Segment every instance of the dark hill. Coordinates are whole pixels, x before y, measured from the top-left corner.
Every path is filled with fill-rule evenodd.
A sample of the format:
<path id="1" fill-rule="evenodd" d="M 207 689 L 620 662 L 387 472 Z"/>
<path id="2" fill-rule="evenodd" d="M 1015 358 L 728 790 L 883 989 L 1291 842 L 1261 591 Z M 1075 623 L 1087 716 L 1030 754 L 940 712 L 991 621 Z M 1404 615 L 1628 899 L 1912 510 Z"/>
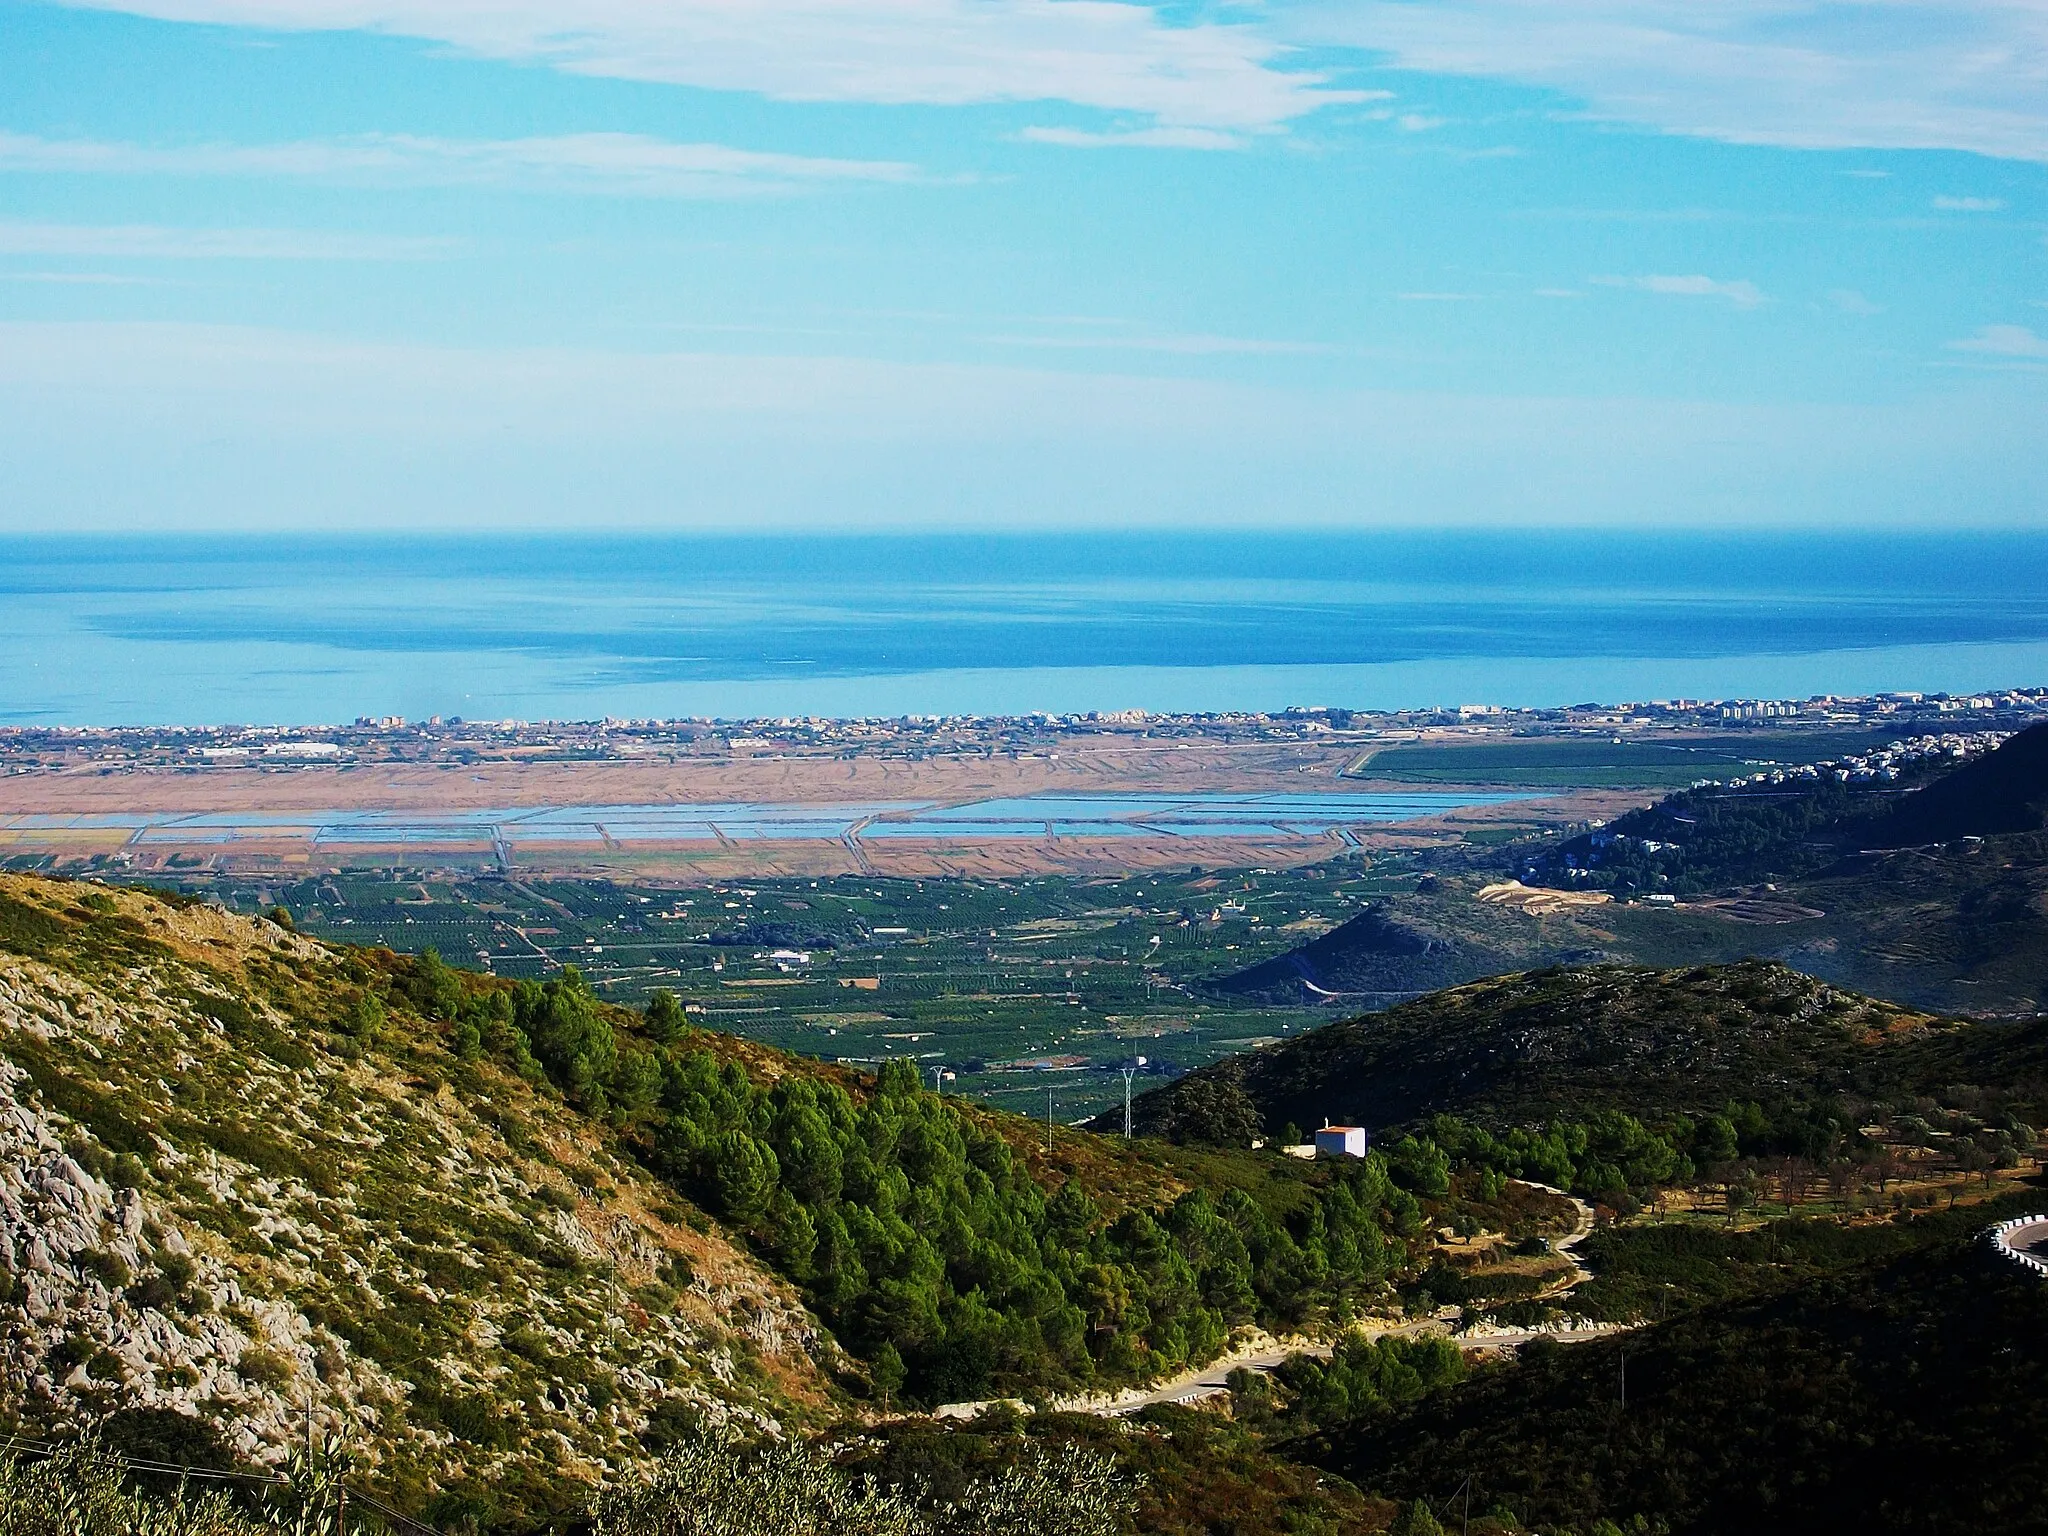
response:
<path id="1" fill-rule="evenodd" d="M 1528 1124 L 1605 1107 L 1635 1112 L 1716 1110 L 1732 1099 L 1767 1102 L 1809 1098 L 1855 1085 L 1878 1049 L 1967 1029 L 1836 989 L 1776 963 L 1751 962 L 1677 970 L 1591 965 L 1499 977 L 1423 997 L 1203 1068 L 1136 1100 L 1137 1125 L 1156 1134 L 1183 1121 L 1182 1106 L 1226 1090 L 1241 1090 L 1267 1129 L 1332 1121 L 1378 1128 L 1412 1123 L 1438 1112 L 1454 1113 L 1487 1124 Z"/>
<path id="2" fill-rule="evenodd" d="M 1902 799 L 1873 830 L 1870 847 L 1890 847 L 2038 831 L 2048 827 L 2048 723 L 2023 731 L 1989 754 L 1959 768 Z"/>
<path id="3" fill-rule="evenodd" d="M 1675 1536 L 1729 1532 L 1810 1536 L 1887 1531 L 1942 1536 L 2048 1528 L 2048 1410 L 2038 1386 L 2048 1368 L 2048 1283 L 1959 1236 L 1822 1278 L 1761 1300 L 1711 1307 L 1629 1337 L 1569 1348 L 1537 1346 L 1402 1415 L 1367 1419 L 1287 1449 L 1378 1494 L 1445 1501 L 1469 1474 L 1472 1510 L 1512 1509 L 1519 1529 L 1633 1529 L 1669 1530 Z M 1926 1218 L 1912 1225 L 1950 1232 L 1959 1222 Z"/>
<path id="4" fill-rule="evenodd" d="M 1322 1002 L 1353 994 L 1408 994 L 1457 984 L 1513 967 L 1516 959 L 1473 937 L 1449 933 L 1441 924 L 1397 914 L 1384 903 L 1375 903 L 1338 927 L 1308 943 L 1213 983 L 1211 989 L 1225 995 L 1271 1003 Z"/>
<path id="5" fill-rule="evenodd" d="M 1683 895 L 1757 883 L 1818 877 L 1855 852 L 2039 831 L 2048 825 L 2048 725 L 2039 725 L 2011 738 L 1994 751 L 1958 765 L 1925 756 L 1895 768 L 1904 778 L 1709 786 L 1677 793 L 1602 827 L 1518 859 L 1514 871 L 1526 883 L 1612 891 L 1619 895 L 1658 890 Z"/>

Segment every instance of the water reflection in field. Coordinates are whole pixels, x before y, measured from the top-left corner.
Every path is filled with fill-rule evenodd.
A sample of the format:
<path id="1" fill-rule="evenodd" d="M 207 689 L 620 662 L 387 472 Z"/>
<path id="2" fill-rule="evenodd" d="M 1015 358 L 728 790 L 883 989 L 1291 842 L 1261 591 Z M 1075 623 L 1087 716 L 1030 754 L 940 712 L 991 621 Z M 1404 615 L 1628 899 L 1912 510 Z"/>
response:
<path id="1" fill-rule="evenodd" d="M 846 840 L 850 838 L 925 839 L 960 844 L 995 838 L 1081 838 L 1136 837 L 1281 839 L 1318 836 L 1341 827 L 1405 822 L 1525 797 L 1502 793 L 1239 794 L 1212 792 L 1181 795 L 1051 795 L 1002 798 L 957 805 L 902 801 L 814 804 L 730 803 L 482 808 L 452 811 L 358 810 L 285 813 L 231 812 L 178 815 L 20 815 L 0 818 L 0 835 L 26 841 L 42 834 L 125 831 L 139 848 L 289 841 L 336 847 L 480 847 L 536 845 Z"/>

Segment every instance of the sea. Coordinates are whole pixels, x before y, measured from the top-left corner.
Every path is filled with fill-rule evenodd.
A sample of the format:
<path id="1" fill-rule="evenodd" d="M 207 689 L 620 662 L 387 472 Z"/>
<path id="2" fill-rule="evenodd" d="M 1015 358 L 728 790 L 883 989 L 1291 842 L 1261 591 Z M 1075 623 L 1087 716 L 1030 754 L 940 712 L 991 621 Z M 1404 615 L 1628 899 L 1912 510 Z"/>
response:
<path id="1" fill-rule="evenodd" d="M 371 716 L 557 720 L 1276 710 L 1296 705 L 1375 709 L 1981 690 L 2048 683 L 2048 533 L 1432 531 L 1242 533 L 1151 530 L 1090 535 L 240 535 L 0 538 L 0 725 L 324 724 Z"/>

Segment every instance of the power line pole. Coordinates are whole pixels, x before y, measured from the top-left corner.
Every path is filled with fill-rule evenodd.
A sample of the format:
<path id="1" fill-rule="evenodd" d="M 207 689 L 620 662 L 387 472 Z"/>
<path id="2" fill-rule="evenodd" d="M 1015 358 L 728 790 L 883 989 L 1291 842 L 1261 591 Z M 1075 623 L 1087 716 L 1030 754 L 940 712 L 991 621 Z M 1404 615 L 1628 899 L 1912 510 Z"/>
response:
<path id="1" fill-rule="evenodd" d="M 1126 1065 L 1121 1069 L 1121 1073 L 1124 1087 L 1124 1137 L 1129 1140 L 1133 1135 L 1133 1112 L 1132 1103 L 1133 1083 L 1136 1073 L 1146 1065 L 1146 1057 L 1138 1056 L 1134 1064 Z"/>

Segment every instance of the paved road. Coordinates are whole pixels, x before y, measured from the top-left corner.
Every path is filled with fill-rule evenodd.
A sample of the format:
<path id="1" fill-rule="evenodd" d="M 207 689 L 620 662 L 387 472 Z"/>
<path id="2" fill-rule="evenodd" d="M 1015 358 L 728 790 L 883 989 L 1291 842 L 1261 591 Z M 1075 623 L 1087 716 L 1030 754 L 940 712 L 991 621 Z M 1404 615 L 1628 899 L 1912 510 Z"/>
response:
<path id="1" fill-rule="evenodd" d="M 2038 1272 L 2048 1273 L 2048 1214 L 2019 1219 L 2010 1225 L 2002 1223 L 1992 1230 L 1995 1243 L 2007 1253 Z"/>

